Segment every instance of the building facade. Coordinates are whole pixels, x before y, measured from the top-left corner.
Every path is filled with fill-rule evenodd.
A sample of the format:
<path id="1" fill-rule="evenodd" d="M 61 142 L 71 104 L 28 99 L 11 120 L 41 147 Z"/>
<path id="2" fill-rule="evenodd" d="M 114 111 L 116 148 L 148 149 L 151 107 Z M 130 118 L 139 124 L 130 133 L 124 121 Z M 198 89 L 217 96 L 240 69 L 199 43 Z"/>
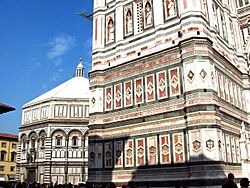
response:
<path id="1" fill-rule="evenodd" d="M 235 173 L 236 178 L 249 177 L 249 161 L 250 157 L 249 130 L 250 95 L 249 90 L 249 71 L 240 24 L 238 12 L 239 2 L 235 0 L 118 0 L 94 0 L 93 30 L 93 45 L 92 68 L 90 74 L 90 91 L 89 156 L 89 183 L 114 182 L 119 185 L 135 182 L 139 184 L 148 184 L 155 187 L 165 187 L 177 185 L 187 185 L 195 187 L 208 186 L 214 187 L 221 185 L 229 172 Z"/>
<path id="2" fill-rule="evenodd" d="M 16 135 L 1 133 L 0 134 L 0 180 L 3 181 L 14 181 L 16 177 L 16 166 L 17 150 L 18 140 L 18 136 Z"/>
<path id="3" fill-rule="evenodd" d="M 17 173 L 20 181 L 26 181 L 30 183 L 34 182 L 45 183 L 56 182 L 59 184 L 69 183 L 76 184 L 79 182 L 86 182 L 88 173 L 87 168 L 88 168 L 87 157 L 88 138 L 87 134 L 89 118 L 89 80 L 84 77 L 84 70 L 81 61 L 76 70 L 76 76 L 44 94 L 29 102 L 23 106 L 22 123 L 19 133 L 18 154 L 18 171 Z"/>

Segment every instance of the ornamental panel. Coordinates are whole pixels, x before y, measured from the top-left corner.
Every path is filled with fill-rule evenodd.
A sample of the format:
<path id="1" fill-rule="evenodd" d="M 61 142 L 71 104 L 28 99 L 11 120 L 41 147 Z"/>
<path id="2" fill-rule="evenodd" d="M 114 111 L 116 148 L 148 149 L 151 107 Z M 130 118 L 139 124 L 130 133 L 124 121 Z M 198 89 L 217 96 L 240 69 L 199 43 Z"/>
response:
<path id="1" fill-rule="evenodd" d="M 123 145 L 122 141 L 118 141 L 114 142 L 115 151 L 114 155 L 115 161 L 115 167 L 122 167 L 123 165 Z"/>
<path id="2" fill-rule="evenodd" d="M 140 79 L 136 79 L 134 82 L 134 88 L 135 94 L 134 92 L 135 96 L 135 104 L 140 104 L 144 102 L 144 97 L 143 99 L 144 95 L 143 82 L 143 78 L 138 78 Z"/>
<path id="3" fill-rule="evenodd" d="M 145 165 L 145 142 L 143 138 L 141 139 L 136 139 L 136 165 L 139 166 Z"/>
<path id="4" fill-rule="evenodd" d="M 176 68 L 171 69 L 169 70 L 169 74 L 170 90 L 170 96 L 173 96 L 180 95 L 180 80 L 179 69 L 178 67 Z"/>
<path id="5" fill-rule="evenodd" d="M 112 96 L 113 94 L 111 85 L 110 87 L 105 88 L 105 105 L 106 111 L 112 110 L 113 102 L 113 98 Z"/>
<path id="6" fill-rule="evenodd" d="M 112 168 L 113 162 L 112 164 L 113 160 L 113 149 L 112 142 L 108 142 L 110 143 L 105 143 L 105 157 L 104 155 L 105 159 L 105 168 Z"/>
<path id="7" fill-rule="evenodd" d="M 166 164 L 171 162 L 170 153 L 170 136 L 168 135 L 163 135 L 161 136 L 160 137 L 160 163 L 162 164 Z"/>
<path id="8" fill-rule="evenodd" d="M 180 162 L 184 162 L 184 151 L 183 134 L 181 133 L 175 133 L 177 134 L 173 134 L 173 138 L 174 152 L 174 161 L 178 163 Z"/>
<path id="9" fill-rule="evenodd" d="M 122 97 L 123 99 L 122 92 L 122 85 L 121 83 L 114 86 L 115 92 L 114 90 L 115 105 L 115 109 L 121 108 L 122 106 Z"/>
<path id="10" fill-rule="evenodd" d="M 149 102 L 155 100 L 155 85 L 154 76 L 153 74 L 151 75 L 147 75 L 146 78 L 146 98 L 147 102 Z"/>
<path id="11" fill-rule="evenodd" d="M 214 147 L 214 141 L 210 139 L 206 141 L 206 148 L 211 151 Z"/>
<path id="12" fill-rule="evenodd" d="M 201 142 L 199 140 L 195 140 L 192 144 L 193 145 L 193 149 L 196 153 L 197 152 L 201 150 Z"/>
<path id="13" fill-rule="evenodd" d="M 148 155 L 147 153 L 148 159 L 148 164 L 150 165 L 154 165 L 158 163 L 158 158 L 157 143 L 157 137 L 155 136 L 153 137 L 148 137 L 147 139 Z"/>
<path id="14" fill-rule="evenodd" d="M 134 152 L 132 151 L 134 151 L 133 147 L 134 149 L 134 145 L 133 140 L 127 140 L 125 147 L 125 166 L 128 167 L 134 166 Z"/>
<path id="15" fill-rule="evenodd" d="M 157 95 L 158 99 L 162 99 L 167 97 L 167 80 L 166 71 L 162 71 L 162 72 L 157 73 Z"/>
<path id="16" fill-rule="evenodd" d="M 124 85 L 124 105 L 125 107 L 133 105 L 133 92 L 132 81 L 127 81 L 129 82 L 125 82 Z"/>

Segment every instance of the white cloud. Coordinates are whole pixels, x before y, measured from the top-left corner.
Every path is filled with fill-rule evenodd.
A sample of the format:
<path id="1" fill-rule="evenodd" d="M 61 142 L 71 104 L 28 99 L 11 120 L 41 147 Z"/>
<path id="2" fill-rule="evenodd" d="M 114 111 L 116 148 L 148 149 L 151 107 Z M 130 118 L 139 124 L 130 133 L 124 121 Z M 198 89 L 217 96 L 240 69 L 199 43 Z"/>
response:
<path id="1" fill-rule="evenodd" d="M 52 82 L 56 82 L 62 78 L 62 75 L 64 71 L 65 70 L 61 68 L 59 69 L 58 69 L 50 79 Z"/>
<path id="2" fill-rule="evenodd" d="M 47 54 L 48 59 L 53 60 L 59 58 L 67 52 L 73 47 L 75 43 L 75 39 L 71 36 L 69 35 L 61 34 L 57 36 L 50 40 L 49 45 L 51 48 Z"/>

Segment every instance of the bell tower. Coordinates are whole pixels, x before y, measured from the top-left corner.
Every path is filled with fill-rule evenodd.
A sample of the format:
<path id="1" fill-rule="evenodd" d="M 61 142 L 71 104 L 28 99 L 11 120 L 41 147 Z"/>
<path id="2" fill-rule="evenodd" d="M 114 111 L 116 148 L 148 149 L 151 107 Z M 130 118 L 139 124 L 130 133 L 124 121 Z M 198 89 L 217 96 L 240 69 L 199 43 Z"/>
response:
<path id="1" fill-rule="evenodd" d="M 112 181 L 119 185 L 126 184 L 131 181 L 146 185 L 155 182 L 151 186 L 163 186 L 170 187 L 175 185 L 212 186 L 217 186 L 222 184 L 229 171 L 240 177 L 242 169 L 240 153 L 240 128 L 242 121 L 249 127 L 246 106 L 248 105 L 246 88 L 248 81 L 243 81 L 244 76 L 248 77 L 248 67 L 244 54 L 242 35 L 240 31 L 236 5 L 236 1 L 198 0 L 112 0 L 100 1 L 96 0 L 94 9 L 92 69 L 90 73 L 90 87 L 91 93 L 89 135 L 89 159 L 90 182 L 99 182 Z M 216 168 L 217 174 L 213 175 Z M 201 175 L 204 181 L 200 179 Z"/>

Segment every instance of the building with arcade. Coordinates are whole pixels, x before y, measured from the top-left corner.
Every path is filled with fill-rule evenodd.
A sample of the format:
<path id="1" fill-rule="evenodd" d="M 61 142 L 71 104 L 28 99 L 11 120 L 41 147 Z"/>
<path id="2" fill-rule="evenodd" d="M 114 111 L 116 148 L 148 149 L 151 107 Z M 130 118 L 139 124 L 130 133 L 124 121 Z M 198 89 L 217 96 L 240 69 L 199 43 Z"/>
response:
<path id="1" fill-rule="evenodd" d="M 87 134 L 89 118 L 89 80 L 84 77 L 84 69 L 82 63 L 82 58 L 76 69 L 76 76 L 27 103 L 23 106 L 22 119 L 22 124 L 19 130 L 18 155 L 17 162 L 17 176 L 20 181 L 25 181 L 28 183 L 38 182 L 42 184 L 51 182 L 60 184 L 69 183 L 76 184 L 79 182 L 86 182 L 88 174 L 88 162 L 87 158 L 88 138 Z"/>

